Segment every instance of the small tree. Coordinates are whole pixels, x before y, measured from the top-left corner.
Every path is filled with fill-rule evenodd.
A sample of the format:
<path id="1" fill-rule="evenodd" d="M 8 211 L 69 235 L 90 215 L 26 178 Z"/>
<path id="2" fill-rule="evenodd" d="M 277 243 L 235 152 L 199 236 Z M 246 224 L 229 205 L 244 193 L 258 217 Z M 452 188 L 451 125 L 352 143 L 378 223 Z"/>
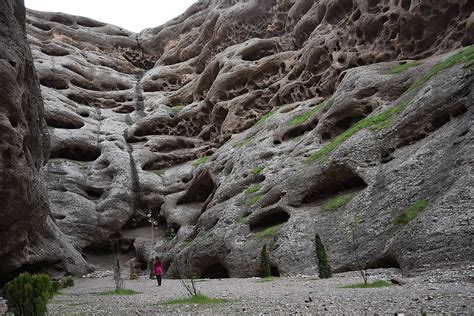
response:
<path id="1" fill-rule="evenodd" d="M 364 282 L 364 284 L 368 284 L 368 276 L 366 272 L 365 266 L 365 262 L 361 259 L 359 255 L 358 250 L 360 243 L 357 239 L 358 234 L 361 232 L 360 217 L 359 212 L 356 211 L 354 214 L 354 217 L 352 221 L 344 226 L 343 229 L 345 231 L 345 235 L 349 250 L 352 256 L 356 258 L 355 267 L 359 271 Z"/>
<path id="2" fill-rule="evenodd" d="M 124 287 L 124 280 L 122 277 L 122 266 L 120 258 L 120 248 L 118 242 L 116 244 L 115 259 L 114 272 L 115 290 L 118 291 L 123 289 Z"/>
<path id="3" fill-rule="evenodd" d="M 152 239 L 153 245 L 155 241 L 155 227 L 159 225 L 158 221 L 154 218 L 157 217 L 153 214 L 152 210 L 149 209 L 147 213 L 147 219 L 151 226 Z"/>
<path id="4" fill-rule="evenodd" d="M 263 278 L 272 276 L 271 275 L 271 270 L 269 262 L 269 256 L 268 254 L 266 245 L 265 244 L 262 248 L 261 252 L 260 271 L 260 276 Z"/>
<path id="5" fill-rule="evenodd" d="M 319 277 L 322 278 L 331 278 L 333 274 L 332 269 L 329 263 L 326 251 L 324 246 L 319 235 L 319 234 L 316 233 L 315 238 L 315 247 L 318 263 Z"/>
<path id="6" fill-rule="evenodd" d="M 174 264 L 175 272 L 180 281 L 181 284 L 192 297 L 198 295 L 199 293 L 196 287 L 196 283 L 195 280 L 197 277 L 191 265 L 186 264 L 187 274 L 189 277 L 189 279 L 185 279 L 178 268 L 177 262 L 175 260 Z"/>
<path id="7" fill-rule="evenodd" d="M 5 296 L 8 301 L 8 308 L 16 315 L 45 315 L 47 312 L 47 303 L 53 291 L 51 282 L 48 276 L 43 274 L 33 275 L 27 272 L 21 274 L 5 285 L 4 290 Z"/>

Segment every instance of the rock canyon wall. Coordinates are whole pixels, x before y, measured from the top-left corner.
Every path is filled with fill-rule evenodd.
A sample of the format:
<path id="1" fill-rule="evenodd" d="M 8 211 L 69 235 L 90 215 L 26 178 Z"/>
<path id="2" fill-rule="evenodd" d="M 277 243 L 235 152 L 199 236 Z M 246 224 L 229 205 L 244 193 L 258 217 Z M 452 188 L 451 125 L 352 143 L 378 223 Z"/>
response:
<path id="1" fill-rule="evenodd" d="M 472 262 L 473 179 L 473 122 L 474 6 L 473 1 L 384 0 L 338 1 L 278 0 L 247 1 L 201 0 L 180 16 L 162 26 L 136 33 L 85 18 L 63 14 L 27 11 L 26 27 L 45 108 L 44 116 L 51 139 L 51 155 L 42 172 L 49 199 L 51 214 L 63 234 L 63 243 L 70 243 L 88 259 L 111 251 L 113 242 L 119 241 L 123 253 L 128 253 L 142 268 L 155 254 L 163 257 L 168 276 L 175 277 L 175 266 L 184 271 L 190 265 L 199 277 L 242 277 L 258 275 L 260 248 L 268 244 L 273 275 L 287 275 L 316 272 L 314 236 L 319 233 L 336 272 L 365 267 L 400 267 L 405 273 Z M 43 158 L 38 154 L 35 172 L 27 180 L 37 179 Z M 152 234 L 147 218 L 149 212 L 159 223 Z M 34 138 L 46 145 L 34 145 L 40 152 L 48 147 L 46 138 Z M 39 108 L 42 100 L 35 96 Z"/>

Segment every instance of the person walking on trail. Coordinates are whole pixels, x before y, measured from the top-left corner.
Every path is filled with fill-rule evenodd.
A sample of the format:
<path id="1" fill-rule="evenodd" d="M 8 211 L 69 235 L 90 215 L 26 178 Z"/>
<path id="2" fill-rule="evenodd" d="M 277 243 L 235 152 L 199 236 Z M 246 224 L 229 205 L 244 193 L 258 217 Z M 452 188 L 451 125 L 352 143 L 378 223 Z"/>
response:
<path id="1" fill-rule="evenodd" d="M 163 270 L 161 260 L 157 257 L 155 258 L 154 271 L 158 284 L 158 286 L 161 286 L 162 278 L 162 274 Z"/>

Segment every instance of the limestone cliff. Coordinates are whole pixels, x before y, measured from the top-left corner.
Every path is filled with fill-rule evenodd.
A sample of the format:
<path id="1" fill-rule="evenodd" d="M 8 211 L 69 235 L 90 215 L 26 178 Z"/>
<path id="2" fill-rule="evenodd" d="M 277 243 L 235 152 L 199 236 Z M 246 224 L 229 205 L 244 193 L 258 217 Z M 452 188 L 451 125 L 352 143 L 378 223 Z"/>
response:
<path id="1" fill-rule="evenodd" d="M 45 105 L 45 118 L 51 134 L 51 158 L 43 170 L 54 219 L 73 245 L 87 257 L 106 252 L 118 238 L 124 250 L 144 265 L 153 254 L 162 255 L 167 266 L 190 264 L 201 277 L 240 277 L 257 275 L 261 245 L 268 244 L 273 273 L 286 275 L 315 272 L 314 234 L 319 233 L 328 251 L 329 258 L 336 271 L 365 267 L 401 267 L 404 272 L 470 262 L 472 257 L 470 225 L 473 215 L 472 137 L 473 105 L 473 1 L 463 0 L 438 2 L 401 0 L 332 1 L 286 0 L 243 1 L 201 0 L 179 17 L 162 26 L 134 34 L 120 28 L 84 18 L 67 15 L 28 11 L 27 29 Z M 160 223 L 153 241 L 146 215 L 150 210 Z"/>
<path id="2" fill-rule="evenodd" d="M 21 1 L 8 0 L 0 2 L 1 21 L 0 40 L 0 237 L 1 242 L 0 253 L 0 283 L 24 268 L 35 271 L 47 270 L 53 273 L 58 271 L 85 272 L 85 262 L 77 251 L 70 245 L 49 216 L 49 207 L 45 189 L 41 181 L 42 167 L 49 154 L 49 137 L 46 124 L 43 118 L 43 105 L 38 80 L 33 65 L 31 53 L 26 39 L 25 24 L 25 9 Z"/>

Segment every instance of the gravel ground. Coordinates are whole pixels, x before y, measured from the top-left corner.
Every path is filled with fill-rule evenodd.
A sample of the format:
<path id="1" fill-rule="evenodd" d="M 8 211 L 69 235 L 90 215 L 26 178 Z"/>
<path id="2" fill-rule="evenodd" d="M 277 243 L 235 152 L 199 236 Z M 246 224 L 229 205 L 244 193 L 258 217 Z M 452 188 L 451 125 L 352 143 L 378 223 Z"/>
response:
<path id="1" fill-rule="evenodd" d="M 242 279 L 202 280 L 197 281 L 198 290 L 208 296 L 215 298 L 226 298 L 232 302 L 212 305 L 162 305 L 164 301 L 188 296 L 178 280 L 163 280 L 163 285 L 158 288 L 155 281 L 144 277 L 137 280 L 127 280 L 125 284 L 126 288 L 141 292 L 141 294 L 125 296 L 104 296 L 97 293 L 114 289 L 114 280 L 110 277 L 95 279 L 77 279 L 74 287 L 62 290 L 62 294 L 54 297 L 48 304 L 50 315 L 77 314 L 103 314 L 107 315 L 144 314 L 261 314 L 373 314 L 399 313 L 418 314 L 423 311 L 429 313 L 449 313 L 474 315 L 474 297 L 473 266 L 460 272 L 452 271 L 434 271 L 410 278 L 400 278 L 406 283 L 401 286 L 396 285 L 390 287 L 366 289 L 348 289 L 341 286 L 362 282 L 355 272 L 337 274 L 331 279 L 321 280 L 313 276 L 284 277 L 265 282 L 255 278 Z M 399 271 L 393 269 L 387 270 L 370 270 L 371 280 L 384 279 L 388 280 L 393 277 L 400 277 Z"/>

